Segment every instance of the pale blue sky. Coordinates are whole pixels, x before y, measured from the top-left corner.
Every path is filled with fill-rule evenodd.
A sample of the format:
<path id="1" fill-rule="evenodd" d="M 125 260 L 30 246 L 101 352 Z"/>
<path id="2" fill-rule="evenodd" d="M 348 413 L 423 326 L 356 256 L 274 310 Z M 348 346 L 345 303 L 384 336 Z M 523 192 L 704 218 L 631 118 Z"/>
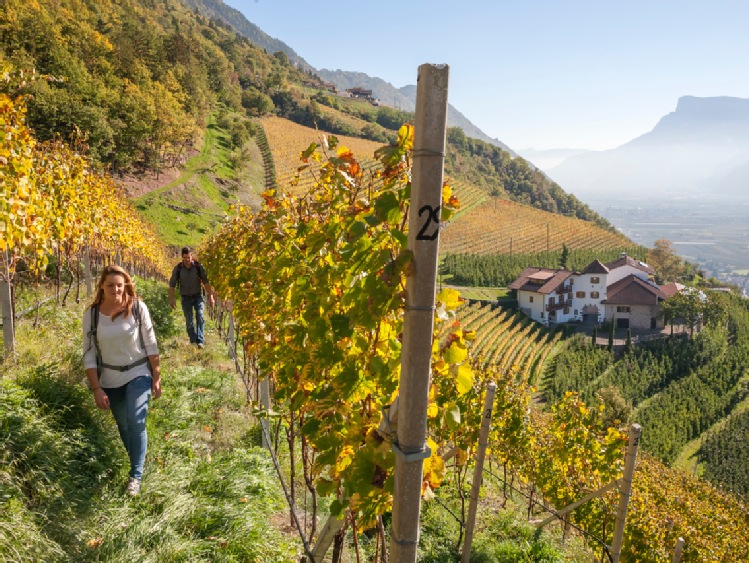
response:
<path id="1" fill-rule="evenodd" d="M 599 149 L 614 148 L 652 129 L 660 117 L 674 110 L 680 95 L 749 97 L 749 0 L 629 0 L 484 0 L 449 2 L 443 0 L 318 2 L 295 0 L 224 0 L 271 36 L 283 40 L 314 67 L 358 71 L 384 79 L 397 87 L 415 83 L 420 63 L 446 63 L 450 65 L 449 101 L 487 134 L 496 137 L 514 149 L 580 148 Z"/>

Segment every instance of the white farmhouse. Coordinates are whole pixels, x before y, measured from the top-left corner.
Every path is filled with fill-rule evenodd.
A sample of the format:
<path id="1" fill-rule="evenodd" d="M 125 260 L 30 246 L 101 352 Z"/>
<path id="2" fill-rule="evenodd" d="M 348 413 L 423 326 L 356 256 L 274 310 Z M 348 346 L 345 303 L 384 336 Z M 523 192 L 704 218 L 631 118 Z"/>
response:
<path id="1" fill-rule="evenodd" d="M 618 327 L 644 329 L 662 327 L 663 322 L 657 315 L 660 302 L 666 299 L 669 295 L 648 279 L 655 274 L 654 268 L 623 253 L 619 259 L 605 264 L 596 259 L 579 273 L 562 269 L 526 268 L 508 288 L 516 290 L 520 312 L 545 325 L 573 321 L 600 323 L 606 320 L 615 322 Z"/>
<path id="2" fill-rule="evenodd" d="M 573 316 L 571 311 L 573 295 L 570 280 L 574 273 L 561 269 L 531 268 L 524 269 L 519 278 L 508 287 L 517 290 L 518 301 L 520 310 L 534 320 L 545 325 L 572 320 Z"/>

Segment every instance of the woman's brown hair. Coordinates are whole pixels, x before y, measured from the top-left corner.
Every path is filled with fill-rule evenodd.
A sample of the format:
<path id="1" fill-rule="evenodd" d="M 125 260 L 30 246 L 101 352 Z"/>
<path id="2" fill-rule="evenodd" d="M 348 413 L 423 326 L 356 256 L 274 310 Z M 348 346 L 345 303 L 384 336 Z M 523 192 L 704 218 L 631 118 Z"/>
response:
<path id="1" fill-rule="evenodd" d="M 112 320 L 116 319 L 123 312 L 126 319 L 131 313 L 134 300 L 138 298 L 135 292 L 135 287 L 129 274 L 122 267 L 115 265 L 110 265 L 103 268 L 97 284 L 95 297 L 90 307 L 96 306 L 100 305 L 103 300 L 104 294 L 103 286 L 106 280 L 109 275 L 121 275 L 125 280 L 124 295 L 125 305 L 123 309 L 117 312 L 112 316 Z"/>

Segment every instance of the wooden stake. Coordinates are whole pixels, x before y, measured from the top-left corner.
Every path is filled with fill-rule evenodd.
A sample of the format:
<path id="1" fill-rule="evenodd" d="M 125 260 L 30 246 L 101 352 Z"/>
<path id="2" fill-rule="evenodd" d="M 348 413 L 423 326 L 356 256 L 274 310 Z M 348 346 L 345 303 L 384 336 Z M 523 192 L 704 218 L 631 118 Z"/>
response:
<path id="1" fill-rule="evenodd" d="M 682 556 L 682 552 L 685 541 L 681 536 L 677 540 L 673 558 L 671 563 L 680 563 Z"/>
<path id="2" fill-rule="evenodd" d="M 3 270 L 0 274 L 0 307 L 2 311 L 3 329 L 3 336 L 5 355 L 7 357 L 11 356 L 14 352 L 15 348 L 14 331 L 14 321 L 12 301 L 12 295 L 10 279 L 10 259 L 7 249 L 3 257 Z"/>
<path id="3" fill-rule="evenodd" d="M 628 448 L 626 453 L 624 473 L 621 481 L 620 500 L 616 516 L 613 541 L 611 548 L 611 557 L 612 563 L 618 563 L 620 559 L 623 540 L 623 536 L 626 518 L 637 454 L 642 429 L 639 424 L 632 424 L 629 433 L 629 441 Z"/>
<path id="4" fill-rule="evenodd" d="M 419 67 L 418 77 L 412 176 L 412 194 L 409 215 L 408 247 L 414 252 L 412 275 L 408 277 L 406 288 L 406 309 L 403 334 L 397 439 L 393 446 L 396 456 L 394 479 L 394 498 L 391 537 L 391 560 L 400 563 L 416 562 L 419 534 L 419 521 L 424 459 L 430 456 L 426 443 L 428 393 L 430 382 L 433 323 L 434 316 L 444 158 L 446 140 L 447 98 L 449 67 L 445 65 L 425 65 Z"/>
<path id="5" fill-rule="evenodd" d="M 468 517 L 466 524 L 466 532 L 463 549 L 461 563 L 468 563 L 470 558 L 471 547 L 474 531 L 479 495 L 483 477 L 483 470 L 485 455 L 488 443 L 488 438 L 495 395 L 497 386 L 494 382 L 489 382 L 486 392 L 481 427 L 479 441 L 474 470 Z"/>
<path id="6" fill-rule="evenodd" d="M 346 518 L 338 519 L 330 515 L 320 533 L 312 551 L 313 563 L 322 562 L 337 533 L 343 528 L 346 522 Z"/>
<path id="7" fill-rule="evenodd" d="M 91 263 L 90 252 L 89 247 L 85 247 L 83 258 L 84 264 L 84 276 L 86 288 L 86 294 L 88 298 L 91 298 L 93 293 L 93 285 L 91 267 Z"/>
<path id="8" fill-rule="evenodd" d="M 260 400 L 263 407 L 267 413 L 270 409 L 270 389 L 268 377 L 264 377 L 259 383 Z M 267 449 L 271 450 L 272 446 L 270 442 L 270 426 L 268 417 L 263 417 L 260 422 L 263 430 L 262 435 L 262 446 Z"/>

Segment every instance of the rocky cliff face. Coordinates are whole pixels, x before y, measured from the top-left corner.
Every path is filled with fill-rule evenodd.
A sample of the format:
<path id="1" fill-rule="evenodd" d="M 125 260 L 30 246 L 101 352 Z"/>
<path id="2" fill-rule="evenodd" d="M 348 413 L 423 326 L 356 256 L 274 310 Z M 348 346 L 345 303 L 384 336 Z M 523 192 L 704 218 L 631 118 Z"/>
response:
<path id="1" fill-rule="evenodd" d="M 602 195 L 613 195 L 617 192 L 624 192 L 634 195 L 652 194 L 657 195 L 701 193 L 731 195 L 749 195 L 749 129 L 749 100 L 729 97 L 702 98 L 686 96 L 679 99 L 676 110 L 662 118 L 653 130 L 613 150 L 592 152 L 571 158 L 548 170 L 549 175 L 565 189 L 579 196 Z"/>

